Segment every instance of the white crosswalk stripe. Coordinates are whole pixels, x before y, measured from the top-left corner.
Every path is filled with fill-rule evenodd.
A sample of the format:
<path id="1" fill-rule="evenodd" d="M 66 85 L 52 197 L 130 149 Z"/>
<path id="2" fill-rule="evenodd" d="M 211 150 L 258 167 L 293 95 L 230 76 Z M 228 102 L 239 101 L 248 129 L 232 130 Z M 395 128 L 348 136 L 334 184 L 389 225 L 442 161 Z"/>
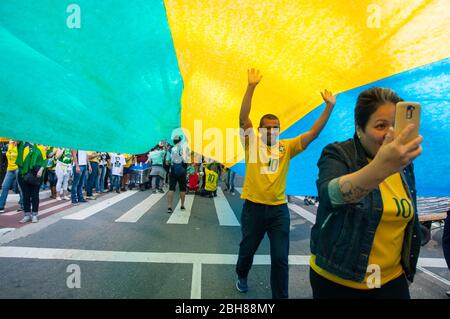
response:
<path id="1" fill-rule="evenodd" d="M 40 202 L 40 206 L 43 206 L 55 203 L 56 202 L 61 202 L 55 199 L 52 199 L 45 202 Z M 7 213 L 2 214 L 2 216 L 10 216 L 15 215 L 23 212 L 12 211 Z M 62 203 L 67 203 L 64 201 L 62 201 Z M 70 204 L 70 201 L 69 202 Z"/>
<path id="2" fill-rule="evenodd" d="M 214 197 L 214 204 L 219 221 L 220 226 L 240 226 L 240 224 L 235 215 L 234 212 L 231 207 L 222 190 L 222 188 L 218 187 L 217 190 L 217 197 Z"/>
<path id="3" fill-rule="evenodd" d="M 129 197 L 137 193 L 137 191 L 127 191 L 111 198 L 109 198 L 103 201 L 92 206 L 86 208 L 76 213 L 63 217 L 63 219 L 79 220 L 83 220 L 107 208 L 108 207 L 121 201 L 128 197 Z"/>
<path id="4" fill-rule="evenodd" d="M 312 213 L 311 213 L 299 206 L 294 204 L 288 204 L 288 208 L 296 213 L 310 222 L 314 224 L 316 219 L 316 216 Z M 242 193 L 242 188 L 234 188 L 240 193 Z M 297 198 L 302 200 L 305 198 L 302 196 L 294 196 Z"/>
<path id="5" fill-rule="evenodd" d="M 311 213 L 299 206 L 294 204 L 288 204 L 288 208 L 296 213 L 310 222 L 314 224 L 315 224 L 316 218 L 316 216 L 312 213 Z"/>
<path id="6" fill-rule="evenodd" d="M 181 205 L 181 201 L 179 201 L 172 214 L 167 222 L 167 224 L 188 224 L 192 209 L 193 202 L 195 196 L 187 195 L 186 194 L 185 203 L 185 210 L 180 209 Z"/>
<path id="7" fill-rule="evenodd" d="M 144 200 L 129 210 L 119 218 L 114 221 L 116 222 L 121 222 L 134 223 L 136 222 L 147 212 L 164 196 L 164 194 L 158 193 L 156 194 L 152 194 L 149 196 Z"/>

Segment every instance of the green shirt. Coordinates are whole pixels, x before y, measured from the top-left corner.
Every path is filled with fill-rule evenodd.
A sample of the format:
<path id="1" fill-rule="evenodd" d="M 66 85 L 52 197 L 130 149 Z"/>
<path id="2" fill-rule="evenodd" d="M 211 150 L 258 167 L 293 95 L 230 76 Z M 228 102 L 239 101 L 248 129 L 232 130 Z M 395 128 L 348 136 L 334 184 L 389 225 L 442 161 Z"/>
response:
<path id="1" fill-rule="evenodd" d="M 16 160 L 16 164 L 19 169 L 19 174 L 23 176 L 29 172 L 29 170 L 33 168 L 37 172 L 41 167 L 45 168 L 47 164 L 46 161 L 46 156 L 44 156 L 40 148 L 36 144 L 32 146 L 25 146 L 25 142 L 20 142 L 18 145 L 18 155 Z M 26 148 L 29 148 L 29 152 L 24 159 L 24 152 Z"/>

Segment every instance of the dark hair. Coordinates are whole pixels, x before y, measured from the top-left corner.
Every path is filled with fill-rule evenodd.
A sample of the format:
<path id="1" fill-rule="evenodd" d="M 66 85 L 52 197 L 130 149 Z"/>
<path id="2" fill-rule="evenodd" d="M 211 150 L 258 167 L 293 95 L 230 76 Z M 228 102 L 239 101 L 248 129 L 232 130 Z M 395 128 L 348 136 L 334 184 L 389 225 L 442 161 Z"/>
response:
<path id="1" fill-rule="evenodd" d="M 272 114 L 266 114 L 261 117 L 259 127 L 262 127 L 263 122 L 265 119 L 274 120 L 278 120 L 279 122 L 279 118 L 276 115 Z"/>
<path id="2" fill-rule="evenodd" d="M 364 131 L 368 121 L 372 114 L 376 112 L 379 107 L 380 106 L 387 103 L 393 103 L 394 105 L 402 100 L 397 94 L 396 92 L 388 88 L 383 88 L 373 87 L 360 93 L 357 99 L 356 106 L 354 111 L 355 121 L 355 125 L 359 127 Z"/>

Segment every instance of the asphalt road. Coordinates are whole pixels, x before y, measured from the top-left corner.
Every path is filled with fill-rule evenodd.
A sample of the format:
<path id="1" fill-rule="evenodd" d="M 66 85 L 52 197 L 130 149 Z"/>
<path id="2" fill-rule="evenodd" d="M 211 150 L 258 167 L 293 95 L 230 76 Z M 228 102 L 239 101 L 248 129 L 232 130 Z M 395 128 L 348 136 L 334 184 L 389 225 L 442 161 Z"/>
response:
<path id="1" fill-rule="evenodd" d="M 105 298 L 188 299 L 192 298 L 213 299 L 260 299 L 271 298 L 269 244 L 266 236 L 257 252 L 254 264 L 248 278 L 250 289 L 245 295 L 235 289 L 235 266 L 239 243 L 241 239 L 240 218 L 243 201 L 239 197 L 239 192 L 233 195 L 219 191 L 218 197 L 213 199 L 188 194 L 187 213 L 177 210 L 171 215 L 167 213 L 166 195 L 152 194 L 148 191 L 140 192 L 128 191 L 120 194 L 110 193 L 102 195 L 98 199 L 79 206 L 65 205 L 61 202 L 42 200 L 42 206 L 45 213 L 37 224 L 18 225 L 20 214 L 15 213 L 15 202 L 10 202 L 7 207 L 8 216 L 0 215 L 0 251 L 0 298 Z M 290 206 L 291 216 L 289 286 L 290 298 L 312 298 L 309 282 L 309 238 L 315 215 L 316 206 L 304 206 L 300 198 L 294 198 Z M 445 264 L 440 239 L 443 231 L 435 230 L 431 241 L 421 250 L 421 265 L 414 283 L 410 286 L 412 298 L 447 299 L 445 291 L 450 289 L 450 273 Z"/>

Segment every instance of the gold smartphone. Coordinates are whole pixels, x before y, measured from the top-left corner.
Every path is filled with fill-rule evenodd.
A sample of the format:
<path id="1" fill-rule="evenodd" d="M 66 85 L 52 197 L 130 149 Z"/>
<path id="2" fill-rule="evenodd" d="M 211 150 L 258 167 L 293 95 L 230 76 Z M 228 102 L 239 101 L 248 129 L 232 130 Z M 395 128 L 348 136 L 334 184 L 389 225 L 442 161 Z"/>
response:
<path id="1" fill-rule="evenodd" d="M 414 130 L 410 133 L 407 139 L 407 142 L 411 141 L 419 135 L 420 119 L 421 105 L 416 102 L 399 102 L 396 104 L 395 121 L 394 128 L 395 136 L 398 136 L 403 129 L 410 124 L 414 124 L 415 126 Z"/>

